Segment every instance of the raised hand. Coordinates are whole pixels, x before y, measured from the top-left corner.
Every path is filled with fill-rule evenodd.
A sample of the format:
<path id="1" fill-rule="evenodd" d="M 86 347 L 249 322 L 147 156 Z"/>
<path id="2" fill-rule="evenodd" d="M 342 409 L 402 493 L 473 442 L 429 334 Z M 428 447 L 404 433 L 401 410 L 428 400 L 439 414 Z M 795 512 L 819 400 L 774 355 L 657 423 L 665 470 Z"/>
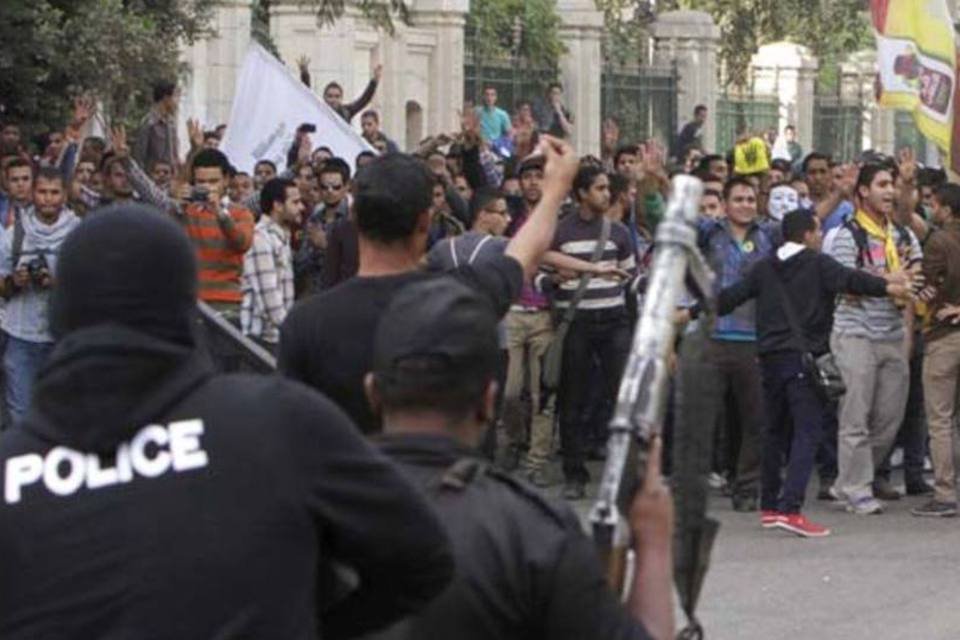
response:
<path id="1" fill-rule="evenodd" d="M 383 72 L 383 64 L 377 64 L 373 70 L 373 74 L 374 78 L 378 83 L 382 80 Z"/>
<path id="2" fill-rule="evenodd" d="M 905 184 L 909 185 L 913 185 L 916 179 L 918 168 L 915 151 L 910 147 L 904 147 L 898 153 L 898 164 L 900 180 Z"/>
<path id="3" fill-rule="evenodd" d="M 128 157 L 130 153 L 127 141 L 127 134 L 124 125 L 119 125 L 111 130 L 111 147 L 117 157 L 124 158 Z"/>
<path id="4" fill-rule="evenodd" d="M 73 102 L 73 112 L 70 124 L 70 128 L 80 129 L 94 114 L 96 110 L 96 105 L 92 98 L 88 96 L 77 96 Z"/>
<path id="5" fill-rule="evenodd" d="M 552 136 L 543 134 L 538 145 L 538 152 L 542 153 L 546 160 L 544 171 L 544 184 L 552 184 L 566 191 L 570 189 L 579 167 L 579 159 L 572 147 L 566 142 Z"/>
<path id="6" fill-rule="evenodd" d="M 188 137 L 193 148 L 198 149 L 203 146 L 204 138 L 203 131 L 197 119 L 189 118 L 186 122 Z"/>
<path id="7" fill-rule="evenodd" d="M 300 71 L 307 71 L 310 63 L 310 59 L 305 55 L 301 55 L 296 62 L 298 67 Z"/>

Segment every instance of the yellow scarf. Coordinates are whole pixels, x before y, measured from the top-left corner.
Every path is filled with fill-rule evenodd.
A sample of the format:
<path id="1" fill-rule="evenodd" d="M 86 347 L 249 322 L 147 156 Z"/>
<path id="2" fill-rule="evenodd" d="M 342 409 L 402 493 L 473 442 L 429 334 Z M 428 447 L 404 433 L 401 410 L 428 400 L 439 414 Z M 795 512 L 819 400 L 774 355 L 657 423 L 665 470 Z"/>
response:
<path id="1" fill-rule="evenodd" d="M 855 216 L 855 220 L 868 235 L 884 242 L 884 246 L 886 261 L 886 267 L 888 272 L 894 272 L 900 270 L 900 257 L 898 252 L 894 235 L 894 229 L 892 224 L 888 222 L 883 226 L 877 223 L 864 211 L 857 209 Z"/>

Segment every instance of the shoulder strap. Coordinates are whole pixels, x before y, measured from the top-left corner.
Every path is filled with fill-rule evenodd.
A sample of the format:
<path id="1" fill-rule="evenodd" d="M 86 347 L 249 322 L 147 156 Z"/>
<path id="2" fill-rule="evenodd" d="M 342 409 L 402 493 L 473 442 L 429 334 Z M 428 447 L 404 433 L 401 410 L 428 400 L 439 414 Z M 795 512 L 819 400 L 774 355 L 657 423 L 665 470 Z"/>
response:
<path id="1" fill-rule="evenodd" d="M 575 292 L 566 310 L 561 323 L 568 326 L 572 321 L 577 307 L 585 294 L 588 283 L 592 276 L 589 272 L 581 275 L 577 290 Z M 598 262 L 602 256 L 605 247 L 610 235 L 611 227 L 610 219 L 603 215 L 601 226 L 601 232 L 590 261 L 592 263 Z"/>
<path id="2" fill-rule="evenodd" d="M 11 251 L 12 265 L 12 269 L 16 269 L 21 258 L 25 236 L 25 231 L 22 218 L 22 210 L 18 208 L 14 210 L 14 221 L 13 238 Z"/>
<path id="3" fill-rule="evenodd" d="M 873 262 L 870 258 L 869 249 L 866 231 L 858 224 L 852 217 L 843 222 L 842 226 L 849 230 L 854 240 L 857 250 L 856 262 L 857 268 L 862 268 L 867 260 Z"/>
<path id="4" fill-rule="evenodd" d="M 485 469 L 485 463 L 477 457 L 465 457 L 457 460 L 443 471 L 439 476 L 431 482 L 431 488 L 440 491 L 447 490 L 462 491 Z"/>
<path id="5" fill-rule="evenodd" d="M 800 328 L 798 319 L 796 315 L 795 310 L 780 275 L 777 271 L 774 263 L 771 262 L 770 267 L 773 274 L 773 281 L 783 304 L 783 309 L 795 341 L 802 352 L 810 351 L 806 345 L 806 341 Z"/>
<path id="6" fill-rule="evenodd" d="M 492 237 L 491 235 L 485 235 L 478 243 L 474 249 L 469 257 L 468 262 L 469 265 L 472 265 L 482 248 Z"/>
<path id="7" fill-rule="evenodd" d="M 459 262 L 455 247 L 456 235 L 450 239 L 449 246 L 451 256 L 453 263 L 454 268 L 459 268 Z"/>

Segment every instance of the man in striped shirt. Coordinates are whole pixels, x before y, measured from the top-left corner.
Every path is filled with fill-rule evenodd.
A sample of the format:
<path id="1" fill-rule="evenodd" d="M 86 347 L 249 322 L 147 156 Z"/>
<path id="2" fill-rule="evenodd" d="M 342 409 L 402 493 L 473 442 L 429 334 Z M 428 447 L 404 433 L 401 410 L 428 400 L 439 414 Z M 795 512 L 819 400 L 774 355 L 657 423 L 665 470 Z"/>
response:
<path id="1" fill-rule="evenodd" d="M 564 341 L 561 379 L 558 394 L 561 439 L 563 449 L 564 497 L 573 500 L 583 498 L 589 476 L 585 466 L 587 426 L 584 420 L 585 409 L 589 399 L 589 384 L 604 384 L 604 392 L 612 401 L 615 397 L 622 372 L 630 348 L 631 330 L 625 303 L 625 282 L 606 276 L 593 275 L 589 280 Z M 551 250 L 590 262 L 601 236 L 604 216 L 610 205 L 609 177 L 597 166 L 582 166 L 573 184 L 573 191 L 579 206 L 577 212 L 562 219 L 558 224 Z M 636 263 L 628 230 L 621 222 L 610 221 L 610 232 L 597 263 L 598 267 L 618 268 L 635 275 Z M 555 294 L 556 307 L 562 312 L 569 308 L 579 286 L 580 277 L 564 280 Z M 584 371 L 589 371 L 594 357 L 600 359 L 602 381 L 583 380 Z"/>
<path id="2" fill-rule="evenodd" d="M 835 493 L 847 502 L 849 512 L 864 515 L 881 513 L 884 506 L 877 498 L 873 482 L 876 468 L 890 451 L 904 417 L 909 389 L 910 371 L 903 310 L 890 299 L 844 296 L 837 302 L 830 345 L 847 389 L 839 406 L 838 474 L 834 487 Z M 895 226 L 891 221 L 895 206 L 897 170 L 893 165 L 868 164 L 860 169 L 855 191 L 856 213 L 837 230 L 828 252 L 841 264 L 882 276 L 911 268 L 923 259 L 918 240 L 908 228 Z"/>
<path id="3" fill-rule="evenodd" d="M 279 328 L 294 303 L 294 277 L 290 243 L 291 230 L 301 223 L 304 207 L 299 190 L 291 180 L 275 178 L 266 183 L 261 192 L 261 209 L 264 213 L 254 229 L 252 245 L 244 258 L 242 289 L 241 326 L 243 333 L 254 338 L 274 354 L 279 341 Z"/>
<path id="4" fill-rule="evenodd" d="M 225 155 L 217 149 L 204 149 L 198 152 L 193 159 L 191 171 L 191 187 L 177 194 L 181 199 L 175 200 L 153 182 L 130 156 L 123 136 L 114 136 L 115 154 L 125 159 L 131 183 L 144 201 L 174 215 L 183 225 L 197 253 L 199 272 L 199 298 L 219 312 L 226 319 L 239 325 L 242 296 L 241 283 L 244 255 L 251 246 L 254 226 L 253 214 L 247 209 L 230 204 L 226 197 L 230 165 Z"/>

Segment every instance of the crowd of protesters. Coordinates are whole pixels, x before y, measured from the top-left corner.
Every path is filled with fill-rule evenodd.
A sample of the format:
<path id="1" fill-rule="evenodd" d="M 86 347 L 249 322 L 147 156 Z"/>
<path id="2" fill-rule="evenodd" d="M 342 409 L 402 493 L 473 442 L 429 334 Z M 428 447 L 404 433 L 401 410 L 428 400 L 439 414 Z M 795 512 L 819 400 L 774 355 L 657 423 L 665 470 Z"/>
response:
<path id="1" fill-rule="evenodd" d="M 77 99 L 69 124 L 32 146 L 14 122 L 0 129 L 0 219 L 5 230 L 0 243 L 5 425 L 15 432 L 38 402 L 34 382 L 49 386 L 58 320 L 99 316 L 100 309 L 56 309 L 60 250 L 103 207 L 150 205 L 179 223 L 195 253 L 197 297 L 277 357 L 280 373 L 324 393 L 363 435 L 387 440 L 386 451 L 414 468 L 429 455 L 454 463 L 458 456 L 390 436 L 419 421 L 425 435 L 455 428 L 459 444 L 482 451 L 498 481 L 543 500 L 535 490 L 559 483 L 553 460 L 559 459 L 565 499 L 584 499 L 590 479 L 588 461 L 605 456 L 606 426 L 630 346 L 672 175 L 689 172 L 704 184 L 697 243 L 716 276 L 717 318 L 692 301 L 675 310 L 683 342 L 700 343 L 696 362 L 681 356 L 674 371 L 679 381 L 691 370 L 710 392 L 702 420 L 716 425 L 713 483 L 739 512 L 760 512 L 761 525 L 815 538 L 831 532 L 801 515 L 810 475 L 819 474 L 818 499 L 834 501 L 856 515 L 878 514 L 902 492 L 891 483 L 892 450 L 901 447 L 906 495 L 930 497 L 912 511 L 917 516 L 956 516 L 955 419 L 960 360 L 960 189 L 939 170 L 920 166 L 908 149 L 893 158 L 869 151 L 843 162 L 815 150 L 803 155 L 791 127 L 779 143 L 744 128 L 733 149 L 712 154 L 702 134 L 709 112 L 701 106 L 667 146 L 656 140 L 625 143 L 614 118 L 604 121 L 600 157 L 570 158 L 573 114 L 564 106 L 562 85 L 552 83 L 541 97 L 505 112 L 493 87 L 485 87 L 479 105 L 465 104 L 459 131 L 431 136 L 406 155 L 380 129 L 379 113 L 366 109 L 381 79 L 378 68 L 362 96 L 346 105 L 340 84 L 327 84 L 322 97 L 347 122 L 359 114 L 363 136 L 377 151 L 340 159 L 320 143 L 324 132 L 300 126 L 283 170 L 267 159 L 256 163 L 252 175 L 237 170 L 218 148 L 225 126 L 207 130 L 188 121 L 190 148 L 181 154 L 176 135 L 177 86 L 157 84 L 152 108 L 134 136 L 117 126 L 105 140 L 80 134 L 95 109 L 91 100 Z M 656 514 L 661 525 L 637 524 L 659 553 L 670 530 L 670 512 L 648 494 L 647 514 Z M 151 306 L 152 320 L 114 300 L 114 306 L 163 335 L 180 309 Z M 816 378 L 828 353 L 846 389 L 839 399 L 824 394 Z M 602 600 L 610 637 L 638 637 L 612 601 Z M 630 611 L 654 632 L 669 628 L 661 606 L 645 602 Z M 411 630 L 451 629 L 437 604 Z M 471 342 L 466 326 L 488 320 L 491 342 Z M 476 471 L 454 465 L 443 481 L 459 487 Z M 466 357 L 487 367 L 490 379 L 457 369 Z M 132 278 L 167 266 L 132 262 Z M 429 349 L 444 355 L 444 369 L 420 357 Z M 923 478 L 928 454 L 936 477 L 933 487 Z M 644 574 L 636 578 L 648 586 L 663 577 Z"/>

